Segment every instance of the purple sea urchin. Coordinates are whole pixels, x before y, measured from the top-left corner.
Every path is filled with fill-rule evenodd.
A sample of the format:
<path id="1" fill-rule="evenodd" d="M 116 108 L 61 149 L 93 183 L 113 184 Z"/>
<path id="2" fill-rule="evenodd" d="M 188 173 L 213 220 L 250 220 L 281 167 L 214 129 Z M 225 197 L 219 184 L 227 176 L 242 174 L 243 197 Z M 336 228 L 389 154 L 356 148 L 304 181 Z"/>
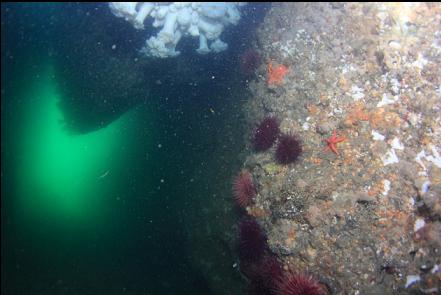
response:
<path id="1" fill-rule="evenodd" d="M 283 274 L 283 270 L 282 266 L 275 256 L 270 256 L 268 255 L 263 258 L 259 268 L 260 270 L 260 276 L 264 282 L 265 286 L 269 288 L 274 286 L 275 282 L 281 278 Z"/>
<path id="2" fill-rule="evenodd" d="M 295 136 L 291 135 L 282 134 L 279 138 L 275 156 L 278 163 L 283 164 L 288 164 L 293 162 L 299 157 L 302 152 L 302 148 L 300 142 Z"/>
<path id="3" fill-rule="evenodd" d="M 252 49 L 249 49 L 240 55 L 240 68 L 243 75 L 248 76 L 248 77 L 252 75 L 256 69 L 260 66 L 261 62 L 261 58 L 259 54 L 256 50 Z"/>
<path id="4" fill-rule="evenodd" d="M 244 208 L 249 205 L 250 205 L 252 200 L 256 194 L 256 190 L 251 175 L 248 171 L 244 170 L 235 178 L 233 185 L 233 189 L 234 197 L 236 202 L 240 207 Z"/>
<path id="5" fill-rule="evenodd" d="M 262 231 L 258 223 L 253 219 L 245 219 L 240 222 L 239 229 L 239 252 L 241 260 L 245 262 L 249 262 L 254 260 L 258 260 L 264 253 L 267 246 L 266 237 Z"/>
<path id="6" fill-rule="evenodd" d="M 256 128 L 253 135 L 253 148 L 257 151 L 264 151 L 268 149 L 273 145 L 277 138 L 279 134 L 279 128 L 280 122 L 274 117 L 269 117 L 264 118 Z"/>
<path id="7" fill-rule="evenodd" d="M 257 294 L 262 295 L 266 294 L 270 295 L 274 295 L 273 291 L 278 281 L 283 275 L 283 271 L 282 266 L 279 262 L 275 256 L 265 254 L 259 261 L 255 261 L 250 265 L 244 265 L 248 266 L 245 273 L 250 280 L 250 294 Z"/>

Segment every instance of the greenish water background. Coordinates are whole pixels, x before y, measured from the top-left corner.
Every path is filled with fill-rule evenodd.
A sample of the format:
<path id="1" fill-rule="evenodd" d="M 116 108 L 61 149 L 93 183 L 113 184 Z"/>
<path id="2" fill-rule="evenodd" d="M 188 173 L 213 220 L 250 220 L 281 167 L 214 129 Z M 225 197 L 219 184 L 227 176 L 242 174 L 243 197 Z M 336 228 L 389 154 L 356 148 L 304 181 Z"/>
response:
<path id="1" fill-rule="evenodd" d="M 19 8 L 2 4 L 2 294 L 211 294 L 213 278 L 242 294 L 243 282 L 232 265 L 236 261 L 230 240 L 234 235 L 235 214 L 232 207 L 230 187 L 233 174 L 239 169 L 240 153 L 245 145 L 240 111 L 247 95 L 242 85 L 223 79 L 225 84 L 199 90 L 196 94 L 177 91 L 173 97 L 165 99 L 160 94 L 150 93 L 149 98 L 123 112 L 120 116 L 87 133 L 76 133 L 63 123 L 64 114 L 58 103 L 68 98 L 63 87 L 67 83 L 62 74 L 63 59 L 53 54 L 49 41 L 57 34 L 45 25 L 61 7 L 24 4 Z M 101 112 L 96 105 L 80 110 L 88 115 Z M 30 5 L 29 15 L 17 16 Z"/>

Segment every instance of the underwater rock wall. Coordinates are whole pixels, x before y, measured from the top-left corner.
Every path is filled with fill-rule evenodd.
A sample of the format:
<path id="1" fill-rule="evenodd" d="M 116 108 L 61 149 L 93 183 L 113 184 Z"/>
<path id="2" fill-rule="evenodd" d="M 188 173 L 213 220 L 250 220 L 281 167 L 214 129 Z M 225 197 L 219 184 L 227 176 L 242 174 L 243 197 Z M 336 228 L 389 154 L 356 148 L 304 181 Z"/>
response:
<path id="1" fill-rule="evenodd" d="M 251 172 L 257 191 L 252 204 L 246 208 L 248 214 L 258 221 L 268 239 L 268 245 L 286 270 L 309 273 L 326 286 L 329 294 L 434 294 L 441 291 L 441 265 L 441 116 L 441 5 L 428 3 L 279 3 L 272 6 L 258 32 L 258 50 L 264 61 L 257 71 L 257 78 L 250 85 L 253 96 L 245 110 L 250 130 L 248 138 L 253 134 L 253 129 L 264 117 L 273 116 L 280 120 L 280 132 L 294 135 L 301 141 L 302 153 L 294 163 L 277 164 L 275 147 L 263 152 L 253 151 L 252 142 L 243 168 Z"/>

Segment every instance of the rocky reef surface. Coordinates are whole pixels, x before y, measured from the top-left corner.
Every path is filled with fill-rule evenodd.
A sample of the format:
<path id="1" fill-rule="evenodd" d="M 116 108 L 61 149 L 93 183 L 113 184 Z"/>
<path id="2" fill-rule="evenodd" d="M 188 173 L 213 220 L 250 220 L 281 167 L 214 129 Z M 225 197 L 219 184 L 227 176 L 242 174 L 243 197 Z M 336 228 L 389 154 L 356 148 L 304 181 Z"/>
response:
<path id="1" fill-rule="evenodd" d="M 278 164 L 275 157 L 275 147 L 259 153 L 253 149 L 251 140 L 243 168 L 251 172 L 258 193 L 246 210 L 260 225 L 268 239 L 268 247 L 286 269 L 312 273 L 326 286 L 330 294 L 439 294 L 441 285 L 441 127 L 441 5 L 432 3 L 278 3 L 273 5 L 259 29 L 255 49 L 264 61 L 255 72 L 255 78 L 249 85 L 252 95 L 245 108 L 250 138 L 256 125 L 266 116 L 278 117 L 281 133 L 294 134 L 301 141 L 302 153 L 294 163 Z"/>

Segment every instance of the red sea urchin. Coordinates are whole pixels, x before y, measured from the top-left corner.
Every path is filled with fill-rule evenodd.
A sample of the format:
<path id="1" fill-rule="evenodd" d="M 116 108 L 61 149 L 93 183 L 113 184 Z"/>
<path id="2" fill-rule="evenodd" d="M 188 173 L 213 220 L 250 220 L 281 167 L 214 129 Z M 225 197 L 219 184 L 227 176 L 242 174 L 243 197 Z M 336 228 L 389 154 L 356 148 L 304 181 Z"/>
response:
<path id="1" fill-rule="evenodd" d="M 239 252 L 240 258 L 242 262 L 249 262 L 261 259 L 260 258 L 264 253 L 267 246 L 266 237 L 262 231 L 258 223 L 253 219 L 245 219 L 240 222 L 239 229 Z"/>
<path id="2" fill-rule="evenodd" d="M 321 284 L 310 275 L 302 274 L 298 274 L 293 272 L 289 272 L 279 279 L 275 287 L 274 292 L 277 295 L 327 295 L 328 293 L 325 286 Z"/>
<path id="3" fill-rule="evenodd" d="M 288 164 L 294 162 L 299 157 L 302 152 L 302 148 L 300 142 L 295 136 L 291 135 L 282 134 L 279 138 L 275 156 L 278 163 L 283 164 Z"/>
<path id="4" fill-rule="evenodd" d="M 279 134 L 279 126 L 280 124 L 278 120 L 274 117 L 269 116 L 264 118 L 256 128 L 254 131 L 253 140 L 253 148 L 257 151 L 264 151 L 268 149 L 273 145 Z"/>
<path id="5" fill-rule="evenodd" d="M 244 208 L 251 204 L 252 199 L 256 196 L 256 190 L 253 182 L 252 175 L 248 171 L 244 170 L 235 178 L 233 186 L 233 191 L 236 202 L 240 207 Z"/>

